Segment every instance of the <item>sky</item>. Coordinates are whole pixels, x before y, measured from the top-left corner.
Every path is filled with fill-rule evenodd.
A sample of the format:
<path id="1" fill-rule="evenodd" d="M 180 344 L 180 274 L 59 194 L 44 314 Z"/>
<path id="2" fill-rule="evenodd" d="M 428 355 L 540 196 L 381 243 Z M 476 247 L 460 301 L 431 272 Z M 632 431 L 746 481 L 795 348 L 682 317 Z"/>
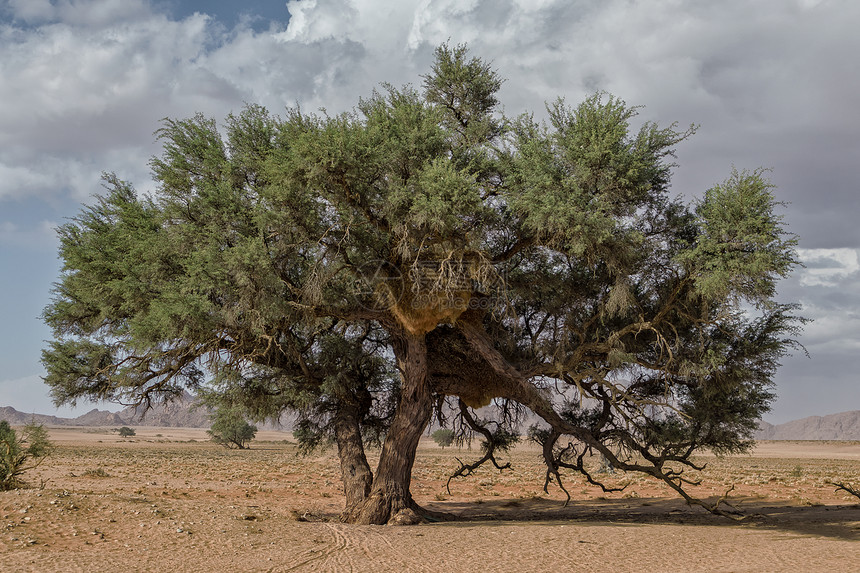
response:
<path id="1" fill-rule="evenodd" d="M 99 174 L 110 170 L 144 193 L 153 189 L 147 161 L 159 152 L 153 133 L 163 117 L 184 118 L 199 112 L 219 120 L 248 103 L 259 103 L 277 115 L 290 105 L 333 113 L 348 110 L 381 83 L 420 85 L 439 43 L 467 43 L 473 55 L 486 59 L 507 79 L 499 95 L 507 115 L 529 111 L 545 118 L 544 103 L 562 96 L 572 105 L 600 89 L 641 107 L 640 118 L 663 124 L 700 125 L 696 136 L 678 146 L 672 191 L 692 201 L 737 169 L 767 168 L 789 230 L 799 236 L 799 255 L 806 265 L 780 284 L 779 300 L 801 303 L 803 316 L 813 319 L 800 339 L 808 351 L 785 359 L 775 379 L 778 397 L 765 421 L 780 423 L 802 417 L 859 409 L 860 331 L 860 112 L 860 76 L 855 59 L 860 52 L 860 3 L 853 0 L 489 0 L 199 0 L 0 0 L 0 403 L 27 412 L 74 415 L 113 405 L 80 403 L 76 409 L 52 406 L 39 355 L 51 333 L 39 318 L 60 270 L 55 229 L 101 191 Z"/>

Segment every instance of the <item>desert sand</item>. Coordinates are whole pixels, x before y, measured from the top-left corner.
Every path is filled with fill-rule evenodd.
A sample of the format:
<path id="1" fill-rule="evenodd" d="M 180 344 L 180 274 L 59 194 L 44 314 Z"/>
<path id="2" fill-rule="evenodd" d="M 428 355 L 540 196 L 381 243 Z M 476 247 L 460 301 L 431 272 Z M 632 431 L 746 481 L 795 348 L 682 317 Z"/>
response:
<path id="1" fill-rule="evenodd" d="M 422 443 L 414 471 L 413 494 L 421 505 L 458 516 L 456 521 L 396 527 L 344 525 L 336 520 L 343 504 L 335 451 L 304 457 L 298 456 L 290 434 L 261 431 L 249 450 L 228 450 L 208 442 L 204 430 L 137 427 L 137 436 L 123 440 L 108 428 L 51 428 L 57 450 L 41 466 L 25 475 L 32 488 L 0 493 L 0 571 L 274 571 L 586 571 L 850 571 L 860 566 L 860 500 L 836 489 L 828 482 L 843 481 L 860 485 L 860 442 L 761 442 L 752 455 L 725 457 L 702 456 L 698 461 L 708 463 L 694 492 L 701 497 L 717 497 L 736 484 L 728 499 L 748 516 L 738 523 L 686 505 L 664 486 L 646 477 L 617 473 L 603 476 L 610 485 L 628 485 L 622 493 L 604 493 L 571 473 L 565 483 L 573 498 L 565 508 L 564 495 L 553 483 L 545 494 L 538 448 L 522 443 L 511 452 L 512 470 L 482 468 L 469 478 L 452 481 L 450 495 L 445 489 L 446 477 L 458 467 L 455 457 L 474 459 L 478 451 L 454 448 L 440 449 L 429 439 Z"/>

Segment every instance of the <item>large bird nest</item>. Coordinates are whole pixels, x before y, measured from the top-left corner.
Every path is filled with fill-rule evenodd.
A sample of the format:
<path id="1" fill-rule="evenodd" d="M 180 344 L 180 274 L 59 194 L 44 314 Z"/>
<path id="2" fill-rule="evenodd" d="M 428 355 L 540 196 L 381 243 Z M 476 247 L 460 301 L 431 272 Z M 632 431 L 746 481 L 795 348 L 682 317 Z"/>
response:
<path id="1" fill-rule="evenodd" d="M 450 255 L 441 261 L 418 260 L 412 263 L 407 272 L 397 281 L 388 281 L 384 283 L 381 294 L 391 312 L 405 329 L 412 334 L 419 335 L 428 333 L 442 323 L 452 324 L 476 301 L 476 287 L 492 282 L 497 290 L 502 282 L 488 262 L 481 260 L 469 260 L 462 258 L 455 258 Z"/>

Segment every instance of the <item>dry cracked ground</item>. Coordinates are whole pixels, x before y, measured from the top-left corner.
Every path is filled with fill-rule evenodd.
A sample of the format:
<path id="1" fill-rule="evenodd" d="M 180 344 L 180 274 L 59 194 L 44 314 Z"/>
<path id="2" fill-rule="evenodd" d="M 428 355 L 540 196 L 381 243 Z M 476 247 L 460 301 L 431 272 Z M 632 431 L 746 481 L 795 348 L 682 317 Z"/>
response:
<path id="1" fill-rule="evenodd" d="M 204 430 L 139 428 L 134 438 L 122 440 L 111 429 L 50 429 L 57 448 L 53 455 L 26 476 L 32 488 L 0 493 L 0 571 L 338 571 L 608 571 L 849 571 L 860 565 L 860 506 L 857 499 L 832 487 L 833 480 L 860 485 L 860 442 L 761 442 L 752 455 L 700 459 L 708 463 L 696 492 L 701 497 L 719 497 L 734 483 L 729 499 L 749 516 L 739 524 L 684 505 L 666 487 L 642 477 L 617 472 L 605 478 L 613 485 L 628 484 L 624 492 L 605 494 L 571 474 L 566 485 L 573 499 L 565 508 L 563 493 L 552 485 L 543 493 L 543 474 L 538 448 L 524 444 L 511 451 L 512 470 L 481 469 L 468 478 L 453 481 L 450 495 L 444 486 L 458 459 L 475 458 L 476 450 L 440 449 L 430 441 L 422 442 L 415 468 L 413 490 L 418 503 L 459 516 L 457 521 L 397 527 L 343 525 L 336 520 L 343 503 L 334 451 L 310 457 L 299 457 L 288 433 L 261 432 L 249 451 L 227 450 L 207 442 Z"/>

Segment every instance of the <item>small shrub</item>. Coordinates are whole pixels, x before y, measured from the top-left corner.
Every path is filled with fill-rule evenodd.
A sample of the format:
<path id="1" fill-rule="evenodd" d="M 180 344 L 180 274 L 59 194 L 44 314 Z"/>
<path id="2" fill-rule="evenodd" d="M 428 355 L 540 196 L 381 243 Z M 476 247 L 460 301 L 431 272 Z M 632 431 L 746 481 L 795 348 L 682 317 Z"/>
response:
<path id="1" fill-rule="evenodd" d="M 4 419 L 0 424 L 0 491 L 5 491 L 23 486 L 21 476 L 25 471 L 37 467 L 53 449 L 53 445 L 48 438 L 47 432 L 42 425 L 31 422 L 22 429 L 21 436 L 7 423 Z"/>
<path id="2" fill-rule="evenodd" d="M 440 448 L 444 449 L 444 448 L 452 445 L 454 441 L 455 435 L 454 431 L 450 429 L 444 428 L 440 428 L 432 433 L 431 436 Z"/>
<path id="3" fill-rule="evenodd" d="M 119 427 L 118 432 L 119 436 L 124 438 L 136 436 L 136 431 L 132 428 L 124 426 L 120 428 Z"/>
<path id="4" fill-rule="evenodd" d="M 103 478 L 112 477 L 102 468 L 97 468 L 95 469 L 89 469 L 85 471 L 82 475 L 89 477 L 94 477 Z"/>

